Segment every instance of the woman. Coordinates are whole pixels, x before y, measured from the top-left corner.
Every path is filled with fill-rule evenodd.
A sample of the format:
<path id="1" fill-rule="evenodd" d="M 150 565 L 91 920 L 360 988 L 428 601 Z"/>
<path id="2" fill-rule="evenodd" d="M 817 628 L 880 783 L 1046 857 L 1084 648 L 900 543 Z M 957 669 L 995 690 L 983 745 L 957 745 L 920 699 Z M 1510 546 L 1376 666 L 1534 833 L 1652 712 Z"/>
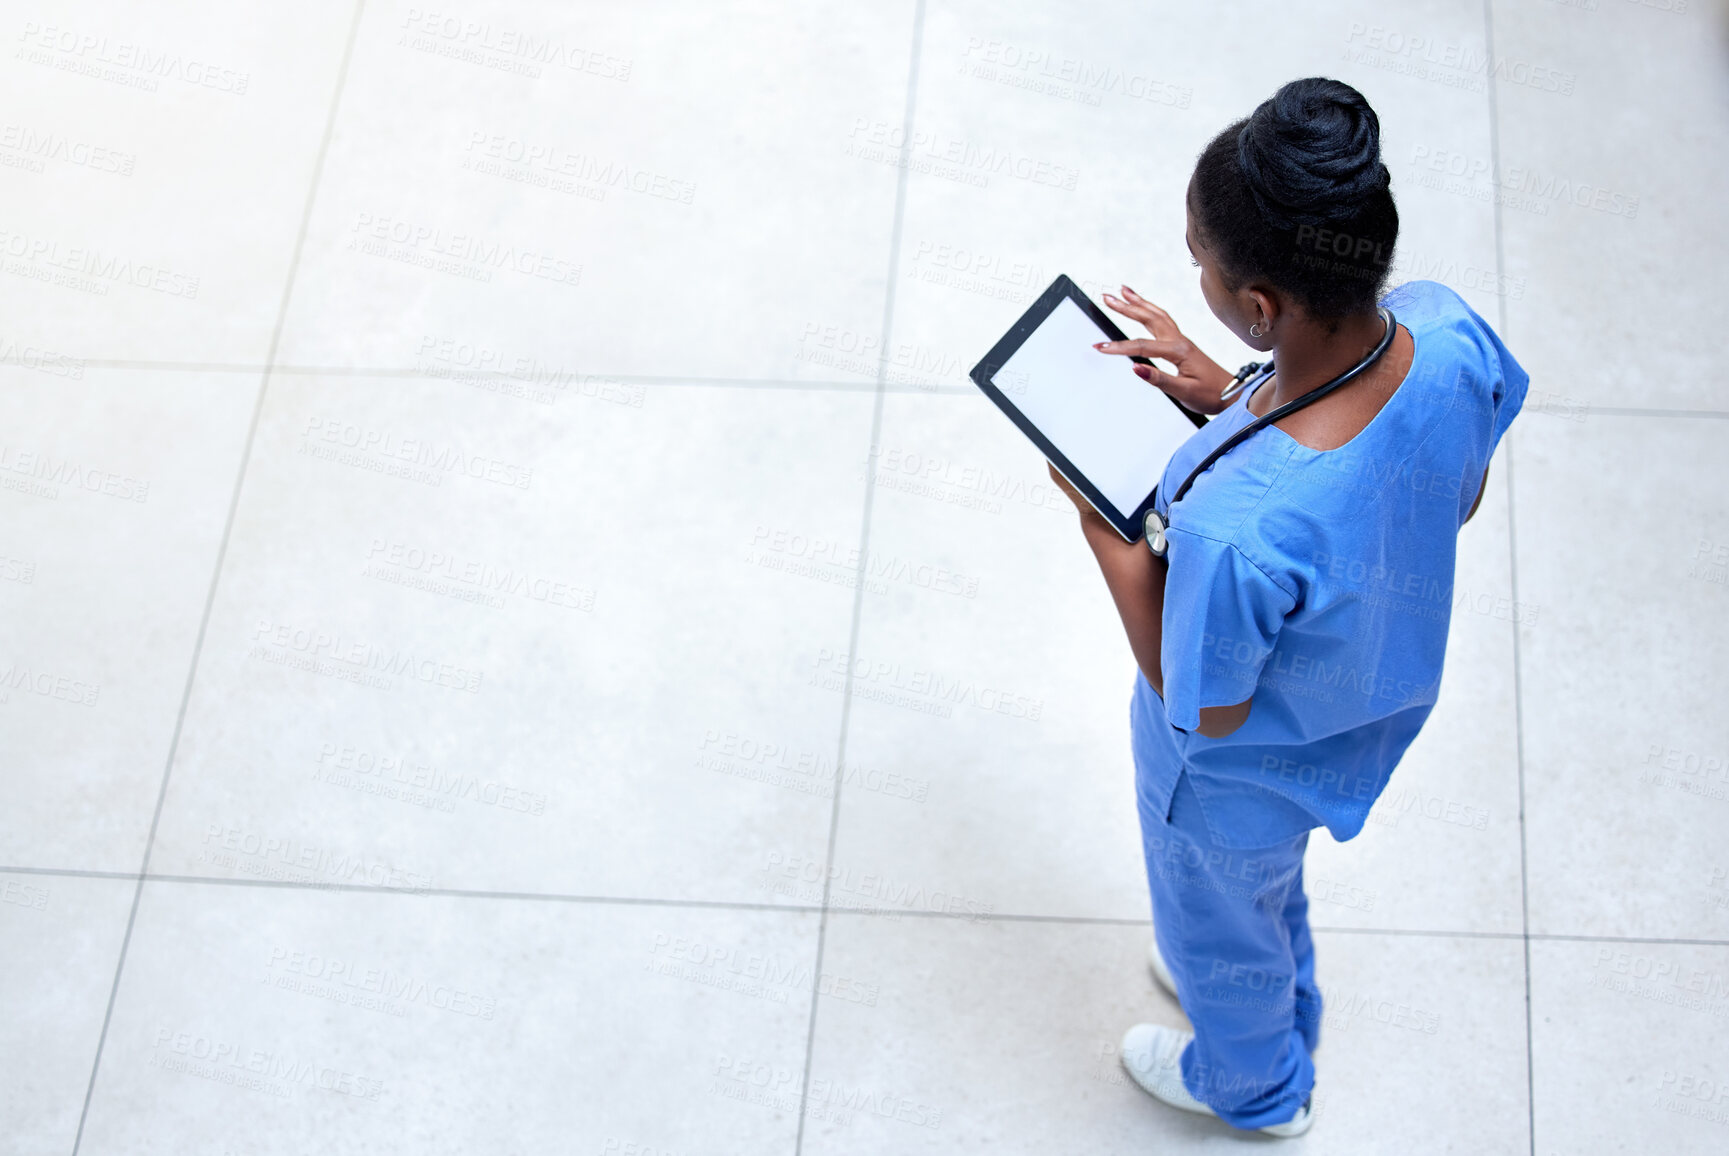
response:
<path id="1" fill-rule="evenodd" d="M 1076 505 L 1140 669 L 1130 708 L 1138 803 L 1154 916 L 1153 971 L 1181 1002 L 1194 1032 L 1138 1024 L 1123 1038 L 1123 1062 L 1140 1085 L 1164 1102 L 1281 1136 L 1309 1128 L 1321 1007 L 1301 873 L 1308 831 L 1324 824 L 1337 840 L 1352 839 L 1435 703 L 1446 643 L 1458 531 L 1479 504 L 1491 454 L 1522 404 L 1528 378 L 1484 321 L 1447 288 L 1423 281 L 1400 286 L 1377 307 L 1399 226 L 1379 148 L 1379 120 L 1358 91 L 1333 79 L 1295 80 L 1213 140 L 1201 154 L 1187 190 L 1187 239 L 1206 302 L 1223 324 L 1276 364 L 1234 378 L 1184 339 L 1168 315 L 1126 287 L 1106 305 L 1146 325 L 1153 339 L 1101 343 L 1103 353 L 1161 358 L 1175 373 L 1136 363 L 1134 372 L 1197 411 L 1217 415 L 1174 456 L 1162 478 L 1147 541 L 1128 544 L 1053 470 Z M 1308 398 L 1206 463 L 1209 454 L 1258 419 Z"/>

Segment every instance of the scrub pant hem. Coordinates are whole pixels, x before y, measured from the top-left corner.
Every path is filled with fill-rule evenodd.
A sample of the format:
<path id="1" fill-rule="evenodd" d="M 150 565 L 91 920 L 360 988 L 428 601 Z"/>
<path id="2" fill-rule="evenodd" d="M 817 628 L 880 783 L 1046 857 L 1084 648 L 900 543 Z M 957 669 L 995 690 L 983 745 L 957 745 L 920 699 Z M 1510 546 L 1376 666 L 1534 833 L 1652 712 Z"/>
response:
<path id="1" fill-rule="evenodd" d="M 1310 1097 L 1316 1078 L 1311 1055 L 1317 1043 L 1323 1003 L 1314 982 L 1314 955 L 1301 874 L 1308 833 L 1268 847 L 1237 851 L 1215 847 L 1186 770 L 1177 779 L 1168 815 L 1156 813 L 1143 792 L 1137 792 L 1157 943 L 1176 983 L 1180 1002 L 1196 1033 L 1181 1059 L 1186 1089 L 1235 1128 L 1254 1129 L 1290 1121 Z"/>

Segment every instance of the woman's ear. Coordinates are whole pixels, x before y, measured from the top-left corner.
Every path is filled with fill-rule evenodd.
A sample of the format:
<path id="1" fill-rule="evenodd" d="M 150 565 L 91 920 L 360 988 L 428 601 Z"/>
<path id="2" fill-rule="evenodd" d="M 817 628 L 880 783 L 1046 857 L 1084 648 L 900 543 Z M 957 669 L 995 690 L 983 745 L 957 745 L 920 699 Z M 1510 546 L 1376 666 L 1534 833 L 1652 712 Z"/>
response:
<path id="1" fill-rule="evenodd" d="M 1246 324 L 1245 342 L 1258 351 L 1265 352 L 1273 348 L 1272 332 L 1281 312 L 1281 306 L 1277 295 L 1259 287 L 1244 286 L 1236 296 Z"/>
<path id="2" fill-rule="evenodd" d="M 1279 318 L 1281 310 L 1281 304 L 1276 295 L 1270 294 L 1259 288 L 1249 288 L 1245 290 L 1252 303 L 1256 314 L 1252 323 L 1259 322 L 1263 332 L 1269 331 Z"/>

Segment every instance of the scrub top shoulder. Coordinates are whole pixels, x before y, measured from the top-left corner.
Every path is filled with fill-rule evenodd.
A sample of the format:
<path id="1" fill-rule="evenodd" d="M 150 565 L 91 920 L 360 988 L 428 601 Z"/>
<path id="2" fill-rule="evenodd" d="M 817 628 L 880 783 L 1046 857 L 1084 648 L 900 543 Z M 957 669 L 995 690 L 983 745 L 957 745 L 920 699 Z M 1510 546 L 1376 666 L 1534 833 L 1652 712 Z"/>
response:
<path id="1" fill-rule="evenodd" d="M 1347 443 L 1330 451 L 1309 448 L 1270 426 L 1228 452 L 1195 481 L 1173 512 L 1166 499 L 1213 448 L 1253 419 L 1242 398 L 1196 433 L 1172 458 L 1159 485 L 1159 508 L 1170 526 L 1162 653 L 1163 699 L 1139 677 L 1131 718 L 1140 789 L 1154 804 L 1167 806 L 1178 775 L 1187 770 L 1219 843 L 1260 847 L 1323 824 L 1339 839 L 1352 838 L 1436 701 L 1452 606 L 1456 541 L 1495 448 L 1524 400 L 1528 377 L 1486 323 L 1451 289 L 1433 282 L 1412 282 L 1383 299 L 1415 342 L 1409 372 L 1371 421 Z M 1199 710 L 1253 699 L 1248 721 L 1230 736 L 1211 740 L 1197 733 Z"/>

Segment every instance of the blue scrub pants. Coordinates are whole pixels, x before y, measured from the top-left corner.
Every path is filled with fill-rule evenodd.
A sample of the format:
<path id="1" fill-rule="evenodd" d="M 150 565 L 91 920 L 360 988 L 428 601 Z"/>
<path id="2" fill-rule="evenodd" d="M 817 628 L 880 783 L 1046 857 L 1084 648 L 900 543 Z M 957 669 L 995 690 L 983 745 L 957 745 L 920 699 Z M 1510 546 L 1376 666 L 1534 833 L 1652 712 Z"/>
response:
<path id="1" fill-rule="evenodd" d="M 1196 1033 L 1181 1059 L 1187 1090 L 1235 1127 L 1253 1129 L 1290 1120 L 1308 1099 L 1316 1078 L 1311 1054 L 1317 1044 L 1322 1005 L 1314 980 L 1313 946 L 1307 920 L 1308 902 L 1302 886 L 1302 864 L 1308 833 L 1263 849 L 1231 850 L 1215 848 L 1186 770 L 1177 781 L 1168 816 L 1160 813 L 1137 791 L 1157 944 L 1176 982 L 1179 1000 Z"/>

